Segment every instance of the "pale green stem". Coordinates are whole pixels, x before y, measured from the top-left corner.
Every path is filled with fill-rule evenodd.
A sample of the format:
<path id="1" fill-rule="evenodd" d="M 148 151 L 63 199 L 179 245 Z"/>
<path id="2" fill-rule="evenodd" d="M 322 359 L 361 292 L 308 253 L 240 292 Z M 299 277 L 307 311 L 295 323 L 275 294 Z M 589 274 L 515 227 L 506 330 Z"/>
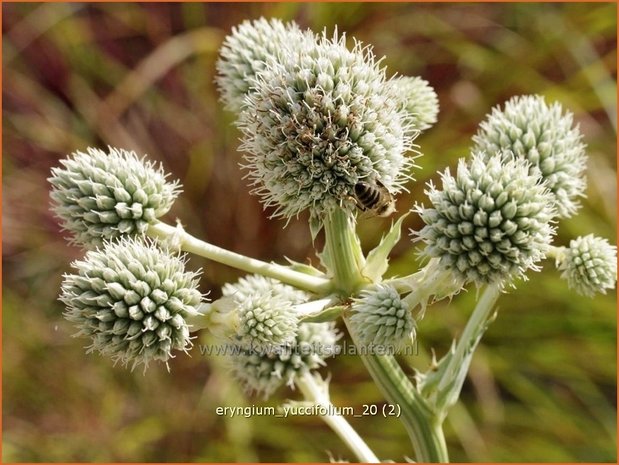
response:
<path id="1" fill-rule="evenodd" d="M 364 354 L 360 351 L 362 359 L 372 377 L 391 404 L 398 405 L 401 410 L 401 419 L 412 441 L 418 462 L 448 462 L 448 457 L 440 420 L 433 413 L 392 356 L 382 356 L 371 354 Z M 349 296 L 353 295 L 364 282 L 361 272 L 364 260 L 350 214 L 344 211 L 337 210 L 330 215 L 325 225 L 327 262 L 328 269 L 333 274 L 337 289 Z M 355 335 L 349 326 L 349 331 L 355 341 Z"/>
<path id="2" fill-rule="evenodd" d="M 561 261 L 560 260 L 564 257 L 566 249 L 567 248 L 563 247 L 550 246 L 549 250 L 546 253 L 546 258 L 550 258 Z"/>
<path id="3" fill-rule="evenodd" d="M 346 420 L 342 415 L 321 415 L 320 417 L 342 440 L 356 456 L 359 461 L 363 463 L 380 463 L 380 461 L 359 435 Z M 322 406 L 329 411 L 336 411 L 329 398 L 328 391 L 320 385 L 311 373 L 306 373 L 298 378 L 294 382 L 306 399 L 316 405 Z"/>
<path id="4" fill-rule="evenodd" d="M 400 407 L 401 413 L 400 419 L 404 425 L 413 445 L 418 462 L 447 463 L 449 460 L 441 420 L 430 408 L 425 400 L 418 392 L 393 356 L 368 354 L 361 351 L 360 355 L 370 374 L 389 403 Z M 354 333 L 348 325 L 349 331 L 355 341 Z M 347 326 L 349 320 L 345 319 Z"/>
<path id="5" fill-rule="evenodd" d="M 161 222 L 157 222 L 149 226 L 147 234 L 152 237 L 171 241 L 173 244 L 177 244 L 183 250 L 247 272 L 259 274 L 276 279 L 282 282 L 310 292 L 322 295 L 326 294 L 332 286 L 328 279 L 314 276 L 292 270 L 283 266 L 254 259 L 216 246 L 198 239 L 179 228 Z"/>
<path id="6" fill-rule="evenodd" d="M 352 214 L 342 209 L 335 209 L 328 217 L 324 224 L 326 244 L 325 249 L 328 256 L 326 265 L 333 274 L 334 283 L 337 289 L 346 295 L 351 295 L 365 282 L 360 270 L 364 267 L 365 260 L 355 230 Z"/>
<path id="7" fill-rule="evenodd" d="M 500 286 L 495 284 L 487 287 L 484 291 L 468 321 L 462 334 L 456 344 L 454 352 L 449 358 L 442 376 L 438 382 L 437 389 L 437 397 L 442 399 L 440 404 L 436 406 L 438 414 L 444 418 L 448 410 L 458 399 L 472 360 L 473 355 L 492 317 L 496 302 L 501 293 Z"/>

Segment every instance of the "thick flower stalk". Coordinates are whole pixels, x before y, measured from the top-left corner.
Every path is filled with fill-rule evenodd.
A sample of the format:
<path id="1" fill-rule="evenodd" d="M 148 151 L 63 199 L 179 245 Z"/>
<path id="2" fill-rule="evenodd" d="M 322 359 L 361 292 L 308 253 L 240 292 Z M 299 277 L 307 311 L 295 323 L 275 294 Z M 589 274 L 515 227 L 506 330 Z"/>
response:
<path id="1" fill-rule="evenodd" d="M 270 62 L 260 75 L 239 118 L 239 126 L 243 135 L 242 149 L 247 152 L 245 168 L 255 187 L 253 191 L 261 197 L 265 205 L 276 209 L 274 215 L 289 218 L 309 208 L 313 217 L 321 220 L 336 207 L 352 211 L 356 208 L 355 187 L 360 181 L 375 185 L 381 185 L 391 193 L 398 193 L 409 176 L 408 169 L 412 164 L 411 158 L 403 156 L 411 147 L 408 115 L 394 98 L 383 69 L 369 48 L 357 44 L 352 51 L 345 48 L 345 37 L 322 37 L 287 52 L 286 60 Z"/>
<path id="2" fill-rule="evenodd" d="M 582 136 L 578 127 L 574 125 L 572 112 L 564 111 L 559 103 L 548 105 L 540 95 L 514 97 L 506 102 L 504 108 L 495 107 L 481 124 L 477 135 L 473 138 L 477 150 L 485 152 L 487 160 L 500 150 L 508 150 L 520 157 L 527 159 L 531 164 L 531 170 L 540 173 L 555 198 L 558 216 L 564 218 L 572 216 L 579 207 L 578 198 L 583 196 L 586 185 L 585 171 L 586 167 L 585 146 L 581 140 Z"/>
<path id="3" fill-rule="evenodd" d="M 272 279 L 257 275 L 251 275 L 240 279 L 236 284 L 226 284 L 222 290 L 223 296 L 232 298 L 235 304 L 238 318 L 236 334 L 239 343 L 255 351 L 263 353 L 271 352 L 294 342 L 298 327 L 298 320 L 294 306 L 304 302 L 308 299 L 307 294 Z"/>
<path id="4" fill-rule="evenodd" d="M 110 147 L 108 153 L 94 148 L 88 148 L 86 152 L 77 151 L 67 158 L 61 161 L 62 167 L 52 168 L 52 176 L 48 179 L 52 186 L 51 197 L 55 214 L 60 220 L 62 228 L 72 234 L 72 242 L 88 248 L 101 246 L 104 241 L 114 239 L 124 235 L 144 234 L 150 225 L 169 211 L 179 192 L 178 182 L 171 183 L 166 180 L 167 176 L 160 167 L 137 156 L 135 152 Z"/>
<path id="5" fill-rule="evenodd" d="M 173 355 L 173 351 L 187 352 L 191 346 L 189 325 L 187 319 L 198 314 L 197 308 L 203 299 L 198 289 L 197 273 L 186 271 L 183 257 L 170 254 L 153 244 L 130 238 L 123 238 L 96 250 L 88 251 L 84 259 L 73 262 L 76 273 L 64 275 L 60 299 L 67 307 L 64 317 L 77 326 L 78 331 L 76 335 L 91 338 L 91 343 L 87 352 L 97 352 L 125 365 L 130 364 L 134 367 L 141 364 L 146 367 L 152 359 L 167 362 Z"/>
<path id="6" fill-rule="evenodd" d="M 358 336 L 358 342 L 370 350 L 379 349 L 381 354 L 398 352 L 403 346 L 412 342 L 415 330 L 415 321 L 408 306 L 400 297 L 399 293 L 392 287 L 384 285 L 378 285 L 374 288 L 362 291 L 361 296 L 353 301 L 350 325 L 352 329 Z"/>
<path id="7" fill-rule="evenodd" d="M 250 92 L 255 84 L 258 75 L 266 66 L 268 61 L 272 59 L 285 62 L 288 58 L 287 53 L 289 49 L 301 48 L 303 44 L 314 40 L 313 34 L 309 31 L 302 32 L 295 22 L 284 23 L 276 18 L 268 20 L 261 18 L 253 21 L 245 21 L 233 29 L 231 34 L 226 37 L 220 51 L 220 56 L 217 62 L 217 68 L 218 74 L 216 80 L 221 95 L 221 99 L 228 109 L 237 112 L 243 108 L 246 95 Z"/>
<path id="8" fill-rule="evenodd" d="M 289 346 L 268 352 L 262 352 L 249 348 L 237 343 L 232 343 L 229 347 L 229 361 L 232 372 L 248 393 L 254 393 L 262 396 L 266 399 L 278 388 L 285 384 L 292 387 L 296 379 L 325 365 L 325 359 L 335 355 L 338 351 L 337 342 L 339 336 L 333 323 L 301 323 L 293 343 Z"/>
<path id="9" fill-rule="evenodd" d="M 538 176 L 531 174 L 529 161 L 519 158 L 511 158 L 499 153 L 489 158 L 478 152 L 468 162 L 463 159 L 459 162 L 456 177 L 451 175 L 449 169 L 442 174 L 442 190 L 431 186 L 426 192 L 432 204 L 431 208 L 418 207 L 418 211 L 426 225 L 416 235 L 427 245 L 423 253 L 427 256 L 439 258 L 441 266 L 452 274 L 457 281 L 463 284 L 470 282 L 478 284 L 509 283 L 523 275 L 527 269 L 537 269 L 537 263 L 544 258 L 554 233 L 552 223 L 555 213 L 552 195 L 540 181 Z"/>
<path id="10" fill-rule="evenodd" d="M 558 267 L 562 272 L 562 278 L 567 280 L 569 287 L 582 295 L 592 297 L 597 293 L 605 294 L 607 290 L 615 287 L 617 276 L 617 247 L 609 244 L 607 240 L 591 234 L 571 241 L 569 246 L 558 258 Z"/>
<path id="11" fill-rule="evenodd" d="M 437 94 L 427 81 L 419 77 L 401 76 L 390 81 L 394 94 L 394 98 L 398 99 L 401 103 L 403 110 L 410 115 L 410 129 L 414 131 L 424 131 L 430 128 L 437 122 L 437 118 L 439 111 L 439 103 Z"/>

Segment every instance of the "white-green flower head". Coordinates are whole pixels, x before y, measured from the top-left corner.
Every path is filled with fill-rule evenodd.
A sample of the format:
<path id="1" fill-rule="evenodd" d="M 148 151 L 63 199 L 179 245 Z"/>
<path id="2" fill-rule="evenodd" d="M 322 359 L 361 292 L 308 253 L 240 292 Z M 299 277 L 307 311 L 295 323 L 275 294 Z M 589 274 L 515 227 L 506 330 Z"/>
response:
<path id="1" fill-rule="evenodd" d="M 340 336 L 335 329 L 334 323 L 304 323 L 300 325 L 293 345 L 267 352 L 262 352 L 240 345 L 234 345 L 230 347 L 230 364 L 234 375 L 242 384 L 247 392 L 262 395 L 267 398 L 279 387 L 284 384 L 292 386 L 297 376 L 301 376 L 310 371 L 318 369 L 325 364 L 325 359 L 338 353 L 337 342 Z"/>
<path id="2" fill-rule="evenodd" d="M 351 210 L 355 209 L 354 186 L 361 181 L 382 185 L 392 193 L 402 190 L 402 183 L 409 177 L 408 170 L 413 161 L 403 155 L 411 146 L 408 116 L 394 98 L 381 67 L 370 49 L 357 43 L 353 50 L 346 49 L 344 37 L 330 39 L 323 35 L 312 43 L 307 43 L 289 53 L 285 61 L 273 61 L 260 73 L 254 89 L 246 98 L 246 105 L 239 118 L 239 126 L 243 135 L 242 149 L 246 151 L 246 170 L 255 187 L 253 192 L 261 196 L 265 205 L 275 207 L 275 216 L 291 218 L 307 208 L 318 220 L 337 205 Z"/>
<path id="3" fill-rule="evenodd" d="M 109 240 L 125 235 L 136 235 L 145 233 L 149 224 L 169 211 L 179 192 L 178 182 L 171 183 L 166 181 L 167 176 L 161 168 L 137 156 L 135 152 L 110 147 L 108 153 L 95 148 L 88 148 L 86 152 L 77 151 L 68 158 L 61 160 L 62 167 L 53 168 L 48 182 L 52 183 L 51 197 L 55 214 L 59 218 L 64 229 L 72 234 L 71 242 L 90 248 L 102 245 L 104 241 Z"/>
<path id="4" fill-rule="evenodd" d="M 489 156 L 501 149 L 508 149 L 518 156 L 528 159 L 533 169 L 538 170 L 555 197 L 558 216 L 564 218 L 572 216 L 579 207 L 578 198 L 583 196 L 586 185 L 585 171 L 586 167 L 585 145 L 581 142 L 582 136 L 578 127 L 574 125 L 572 112 L 564 111 L 559 103 L 548 105 L 540 95 L 514 97 L 506 103 L 503 109 L 496 106 L 481 124 L 478 133 L 473 139 L 478 150 L 483 151 Z"/>
<path id="5" fill-rule="evenodd" d="M 431 185 L 427 192 L 433 208 L 416 208 L 426 225 L 417 235 L 426 245 L 424 255 L 440 258 L 440 266 L 451 271 L 455 278 L 463 283 L 472 282 L 478 284 L 509 283 L 515 278 L 522 276 L 528 268 L 537 269 L 536 263 L 544 258 L 555 230 L 551 224 L 555 215 L 553 196 L 537 176 L 531 173 L 529 163 L 526 159 L 510 157 L 501 152 L 489 157 L 481 153 L 475 153 L 469 161 L 460 160 L 455 178 L 451 175 L 449 169 L 442 174 L 442 190 Z"/>
<path id="6" fill-rule="evenodd" d="M 294 305 L 304 302 L 309 298 L 306 293 L 275 280 L 258 275 L 250 275 L 240 279 L 237 283 L 224 285 L 222 292 L 224 296 L 232 297 L 237 305 L 238 319 L 237 337 L 240 343 L 260 352 L 266 352 L 276 349 L 280 346 L 287 345 L 293 342 L 298 328 L 298 320 L 295 312 Z"/>
<path id="7" fill-rule="evenodd" d="M 245 97 L 253 87 L 257 74 L 265 68 L 267 61 L 271 58 L 285 61 L 287 50 L 291 48 L 298 47 L 305 42 L 314 40 L 313 34 L 309 31 L 302 32 L 295 22 L 284 23 L 277 19 L 268 20 L 261 18 L 253 21 L 246 21 L 237 27 L 233 28 L 232 33 L 226 37 L 220 51 L 220 57 L 217 62 L 218 75 L 216 79 L 221 95 L 221 99 L 229 110 L 238 112 L 242 109 Z"/>
<path id="8" fill-rule="evenodd" d="M 394 287 L 378 284 L 375 288 L 362 291 L 360 297 L 353 302 L 350 320 L 353 330 L 358 336 L 361 344 L 367 347 L 381 347 L 381 351 L 387 349 L 390 353 L 395 353 L 406 344 L 411 342 L 413 338 L 416 324 L 409 307 L 401 298 Z"/>
<path id="9" fill-rule="evenodd" d="M 284 284 L 272 278 L 265 277 L 261 275 L 255 274 L 242 277 L 234 284 L 226 283 L 222 288 L 222 294 L 225 296 L 233 296 L 237 302 L 241 302 L 251 297 L 262 295 L 269 294 L 288 301 L 294 304 L 302 303 L 308 300 L 308 294 L 289 285 Z"/>
<path id="10" fill-rule="evenodd" d="M 607 240 L 593 235 L 588 235 L 571 241 L 569 246 L 559 260 L 559 270 L 563 271 L 562 278 L 566 279 L 570 288 L 576 290 L 579 294 L 592 297 L 597 293 L 605 294 L 607 289 L 614 289 L 617 278 L 617 248 L 609 244 Z"/>
<path id="11" fill-rule="evenodd" d="M 76 274 L 65 274 L 60 299 L 67 307 L 64 316 L 80 330 L 76 335 L 88 337 L 92 340 L 88 352 L 96 351 L 126 365 L 136 366 L 142 364 L 146 367 L 152 359 L 166 362 L 172 357 L 175 350 L 186 352 L 191 347 L 190 332 L 186 319 L 198 314 L 197 308 L 203 299 L 198 289 L 197 273 L 186 271 L 184 258 L 162 250 L 152 243 L 133 238 L 124 238 L 107 244 L 102 248 L 87 252 L 84 259 L 73 262 Z"/>
<path id="12" fill-rule="evenodd" d="M 400 76 L 389 81 L 393 88 L 395 98 L 399 99 L 403 108 L 410 116 L 410 129 L 414 131 L 424 131 L 430 128 L 437 122 L 437 118 L 439 111 L 439 103 L 437 94 L 427 81 L 419 77 Z"/>

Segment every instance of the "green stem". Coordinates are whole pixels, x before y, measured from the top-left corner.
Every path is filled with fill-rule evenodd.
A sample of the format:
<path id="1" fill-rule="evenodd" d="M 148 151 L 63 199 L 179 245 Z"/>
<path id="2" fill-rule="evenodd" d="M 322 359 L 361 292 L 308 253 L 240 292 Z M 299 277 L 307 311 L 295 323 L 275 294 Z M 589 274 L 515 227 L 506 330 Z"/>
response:
<path id="1" fill-rule="evenodd" d="M 325 248 L 327 266 L 332 273 L 335 286 L 338 290 L 347 295 L 353 294 L 364 282 L 361 272 L 365 261 L 358 238 L 356 234 L 352 214 L 342 209 L 336 209 L 329 214 L 324 224 L 326 241 Z"/>
<path id="2" fill-rule="evenodd" d="M 263 262 L 216 246 L 198 239 L 179 228 L 161 222 L 157 222 L 150 225 L 147 234 L 152 237 L 177 242 L 183 251 L 189 252 L 235 268 L 273 278 L 301 289 L 321 295 L 327 294 L 332 285 L 328 279 L 302 273 L 277 264 Z"/>
<path id="3" fill-rule="evenodd" d="M 344 441 L 360 462 L 365 463 L 380 463 L 380 461 L 359 435 L 346 420 L 343 416 L 335 415 L 320 415 L 321 419 Z M 329 411 L 336 411 L 329 398 L 325 382 L 325 387 L 321 386 L 314 377 L 310 373 L 306 373 L 302 376 L 297 378 L 296 384 L 306 399 L 316 405 L 324 406 Z"/>
<path id="4" fill-rule="evenodd" d="M 392 405 L 398 406 L 401 411 L 400 419 L 405 427 L 415 450 L 417 462 L 447 463 L 449 459 L 443 432 L 441 419 L 434 413 L 403 371 L 393 356 L 368 354 L 360 350 L 360 355 L 367 369 L 383 394 Z M 355 340 L 354 333 L 349 326 L 349 331 Z"/>
<path id="5" fill-rule="evenodd" d="M 456 344 L 454 353 L 449 359 L 443 375 L 438 384 L 438 391 L 445 399 L 445 404 L 438 407 L 444 417 L 448 410 L 458 399 L 472 360 L 473 355 L 492 317 L 496 301 L 500 295 L 500 286 L 495 284 L 487 286 L 475 307 L 460 338 Z"/>

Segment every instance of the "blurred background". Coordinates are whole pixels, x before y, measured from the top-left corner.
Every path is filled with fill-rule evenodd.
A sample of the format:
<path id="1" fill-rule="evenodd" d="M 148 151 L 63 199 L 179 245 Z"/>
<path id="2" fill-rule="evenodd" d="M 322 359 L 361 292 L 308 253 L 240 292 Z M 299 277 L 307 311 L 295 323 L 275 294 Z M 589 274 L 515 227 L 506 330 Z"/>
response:
<path id="1" fill-rule="evenodd" d="M 573 111 L 584 135 L 590 157 L 588 195 L 578 216 L 560 223 L 556 244 L 565 245 L 577 235 L 594 233 L 616 241 L 616 4 L 318 4 L 208 4 L 4 3 L 3 7 L 3 462 L 152 462 L 319 461 L 354 458 L 318 418 L 225 418 L 215 415 L 216 406 L 263 405 L 262 399 L 244 397 L 221 357 L 179 356 L 171 362 L 171 373 L 157 364 L 144 373 L 113 366 L 111 360 L 83 353 L 86 341 L 72 338 L 73 328 L 60 317 L 64 307 L 56 300 L 63 274 L 82 251 L 67 245 L 49 209 L 47 178 L 51 167 L 73 150 L 110 145 L 133 149 L 161 162 L 185 187 L 167 220 L 181 219 L 189 232 L 218 245 L 264 260 L 316 261 L 305 218 L 289 223 L 268 220 L 256 198 L 249 195 L 238 164 L 242 161 L 232 115 L 222 110 L 213 81 L 218 49 L 225 35 L 241 21 L 262 16 L 294 20 L 317 31 L 339 29 L 373 46 L 391 73 L 422 76 L 437 90 L 441 107 L 438 124 L 417 140 L 424 154 L 409 193 L 397 199 L 400 212 L 424 200 L 423 185 L 467 153 L 477 125 L 491 108 L 516 94 L 539 93 Z M 452 461 L 616 462 L 616 293 L 589 299 L 569 291 L 549 261 L 542 271 L 501 299 L 498 319 L 492 324 L 475 358 L 462 397 L 445 424 Z M 462 329 L 476 296 L 474 290 L 431 308 L 418 328 L 419 353 L 403 361 L 408 370 L 428 368 L 430 348 L 441 356 Z M 384 402 L 358 358 L 344 355 L 328 362 L 333 402 L 342 407 Z M 398 461 L 414 455 L 401 424 L 395 419 L 370 417 L 349 419 L 380 458 Z M 204 269 L 202 290 L 217 298 L 222 284 L 241 275 L 233 269 L 192 257 L 190 267 Z M 404 238 L 393 253 L 394 275 L 415 270 L 415 248 Z M 376 244 L 390 220 L 367 219 L 358 227 L 366 250 Z M 276 405 L 299 394 L 282 388 L 266 405 Z M 410 214 L 405 227 L 419 229 L 420 219 Z"/>

